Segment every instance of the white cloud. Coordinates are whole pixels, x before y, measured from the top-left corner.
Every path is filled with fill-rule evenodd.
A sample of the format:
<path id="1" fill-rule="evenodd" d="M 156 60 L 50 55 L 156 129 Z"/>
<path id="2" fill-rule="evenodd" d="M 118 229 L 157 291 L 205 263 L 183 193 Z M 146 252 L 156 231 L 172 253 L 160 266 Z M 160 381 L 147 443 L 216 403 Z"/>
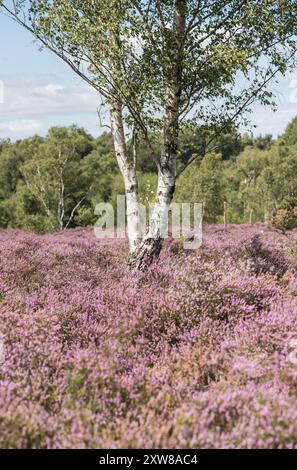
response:
<path id="1" fill-rule="evenodd" d="M 10 116 L 30 119 L 37 115 L 59 115 L 72 114 L 75 122 L 75 113 L 81 113 L 96 112 L 97 107 L 100 102 L 100 97 L 88 86 L 81 81 L 77 81 L 70 84 L 59 83 L 58 80 L 53 81 L 45 76 L 20 76 L 3 79 L 4 87 L 4 101 L 1 105 L 0 111 L 2 116 Z"/>
<path id="2" fill-rule="evenodd" d="M 4 84 L 2 80 L 0 80 L 0 103 L 1 105 L 4 101 Z"/>
<path id="3" fill-rule="evenodd" d="M 77 78 L 70 79 L 62 75 L 57 75 L 53 73 L 36 75 L 32 74 L 13 76 L 1 76 L 0 101 L 0 137 L 9 137 L 13 139 L 27 137 L 37 133 L 44 135 L 51 126 L 58 125 L 70 125 L 75 123 L 85 128 L 94 135 L 98 135 L 101 130 L 96 112 L 101 100 L 97 92 L 82 80 Z M 297 113 L 295 97 L 297 94 L 296 89 L 297 77 L 296 71 L 279 80 L 279 84 L 273 86 L 277 96 L 278 110 L 275 114 L 269 109 L 255 106 L 251 118 L 252 123 L 259 125 L 254 134 L 265 133 L 271 133 L 275 136 L 281 133 L 288 123 Z"/>
<path id="4" fill-rule="evenodd" d="M 101 101 L 100 97 L 94 89 L 80 79 L 75 78 L 70 80 L 52 73 L 51 74 L 8 76 L 2 76 L 0 81 L 3 85 L 1 95 L 3 99 L 0 103 L 0 137 L 9 137 L 14 140 L 31 136 L 36 133 L 45 135 L 48 129 L 55 125 L 67 126 L 75 123 L 85 128 L 96 136 L 100 132 L 97 114 L 97 109 Z"/>
<path id="5" fill-rule="evenodd" d="M 42 129 L 42 125 L 39 121 L 35 120 L 29 120 L 21 119 L 19 120 L 15 120 L 4 122 L 0 122 L 0 134 L 20 134 L 31 135 L 41 130 Z"/>
<path id="6" fill-rule="evenodd" d="M 65 90 L 65 87 L 59 84 L 51 83 L 48 84 L 44 86 L 34 87 L 33 90 L 35 95 L 36 93 L 42 96 L 58 96 L 60 91 Z"/>

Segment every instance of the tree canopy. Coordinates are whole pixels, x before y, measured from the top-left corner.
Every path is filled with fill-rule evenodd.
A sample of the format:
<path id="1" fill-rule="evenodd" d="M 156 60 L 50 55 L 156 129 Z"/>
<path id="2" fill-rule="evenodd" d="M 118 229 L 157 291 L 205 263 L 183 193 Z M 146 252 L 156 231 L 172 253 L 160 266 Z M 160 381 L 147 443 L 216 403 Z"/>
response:
<path id="1" fill-rule="evenodd" d="M 42 46 L 50 49 L 99 92 L 105 103 L 117 98 L 125 107 L 126 123 L 139 128 L 146 137 L 153 129 L 162 127 L 167 88 L 173 81 L 173 68 L 177 51 L 175 46 L 176 38 L 172 25 L 175 17 L 176 1 L 116 0 L 102 1 L 86 0 L 82 2 L 74 0 L 9 0 L 0 2 L 3 11 L 32 32 Z M 293 64 L 296 47 L 296 28 L 297 4 L 295 0 L 223 0 L 203 1 L 187 0 L 179 3 L 183 6 L 186 26 L 182 43 L 182 72 L 180 88 L 179 117 L 181 122 L 193 121 L 202 124 L 200 131 L 209 134 L 209 129 L 225 129 L 233 123 L 242 122 L 253 103 L 257 101 L 265 105 L 275 103 L 268 83 Z"/>

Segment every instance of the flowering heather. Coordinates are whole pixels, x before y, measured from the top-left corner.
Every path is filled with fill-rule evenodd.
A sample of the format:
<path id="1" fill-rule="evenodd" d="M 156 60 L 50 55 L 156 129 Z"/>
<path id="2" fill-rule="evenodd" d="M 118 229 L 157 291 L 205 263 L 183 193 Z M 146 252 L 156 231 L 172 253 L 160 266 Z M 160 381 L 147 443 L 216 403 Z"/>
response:
<path id="1" fill-rule="evenodd" d="M 168 242 L 158 265 L 153 266 L 145 273 L 129 272 L 126 266 L 127 246 L 123 240 L 97 240 L 91 230 L 73 230 L 51 235 L 34 235 L 16 231 L 0 231 L 0 336 L 4 344 L 4 358 L 0 365 L 0 447 L 21 448 L 166 447 L 229 448 L 297 448 L 297 366 L 291 342 L 297 338 L 297 231 L 292 231 L 287 235 L 256 226 L 205 226 L 203 246 L 198 250 L 185 252 L 180 241 Z"/>

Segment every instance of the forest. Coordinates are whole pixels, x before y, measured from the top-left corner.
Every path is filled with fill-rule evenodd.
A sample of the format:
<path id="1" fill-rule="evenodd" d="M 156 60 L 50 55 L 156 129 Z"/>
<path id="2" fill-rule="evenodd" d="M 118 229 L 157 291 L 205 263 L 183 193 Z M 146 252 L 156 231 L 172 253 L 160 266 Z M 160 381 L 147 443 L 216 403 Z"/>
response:
<path id="1" fill-rule="evenodd" d="M 78 226 L 93 226 L 96 220 L 94 210 L 97 203 L 110 202 L 116 206 L 116 196 L 126 192 L 114 155 L 112 137 L 107 131 L 95 139 L 80 127 L 73 126 L 66 128 L 52 127 L 45 138 L 37 136 L 12 143 L 8 139 L 0 142 L 0 223 L 3 228 L 17 228 L 39 232 L 55 231 Z M 297 227 L 297 117 L 278 138 L 274 139 L 269 135 L 254 137 L 248 134 L 229 133 L 223 136 L 217 142 L 217 150 L 194 162 L 177 181 L 174 202 L 203 202 L 203 218 L 206 223 L 224 223 L 224 211 L 227 223 L 245 223 L 266 222 L 282 230 Z M 151 151 L 144 142 L 138 142 L 138 171 L 139 176 L 140 202 L 145 205 L 153 203 L 157 182 Z M 182 133 L 179 159 L 179 165 L 186 163 L 202 147 L 199 128 L 189 128 Z M 155 155 L 160 152 L 161 136 L 157 134 L 153 137 Z"/>

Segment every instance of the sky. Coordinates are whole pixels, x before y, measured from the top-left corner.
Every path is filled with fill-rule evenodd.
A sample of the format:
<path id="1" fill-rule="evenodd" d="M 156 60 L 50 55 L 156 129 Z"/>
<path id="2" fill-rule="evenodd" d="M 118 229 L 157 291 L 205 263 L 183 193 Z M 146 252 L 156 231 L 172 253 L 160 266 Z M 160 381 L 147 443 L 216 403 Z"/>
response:
<path id="1" fill-rule="evenodd" d="M 8 18 L 0 13 L 0 138 L 10 138 L 13 142 L 17 139 L 29 137 L 35 134 L 45 135 L 51 126 L 68 126 L 74 124 L 83 127 L 96 137 L 106 129 L 101 127 L 97 112 L 100 102 L 100 98 L 95 91 L 80 78 L 73 73 L 71 69 L 50 51 L 39 51 L 33 37 L 28 32 Z M 251 121 L 258 127 L 252 131 L 256 135 L 269 133 L 276 137 L 283 132 L 290 120 L 297 115 L 297 70 L 280 79 L 279 84 L 273 84 L 272 88 L 275 92 L 278 110 L 275 114 L 269 109 L 259 106 L 255 106 Z"/>

